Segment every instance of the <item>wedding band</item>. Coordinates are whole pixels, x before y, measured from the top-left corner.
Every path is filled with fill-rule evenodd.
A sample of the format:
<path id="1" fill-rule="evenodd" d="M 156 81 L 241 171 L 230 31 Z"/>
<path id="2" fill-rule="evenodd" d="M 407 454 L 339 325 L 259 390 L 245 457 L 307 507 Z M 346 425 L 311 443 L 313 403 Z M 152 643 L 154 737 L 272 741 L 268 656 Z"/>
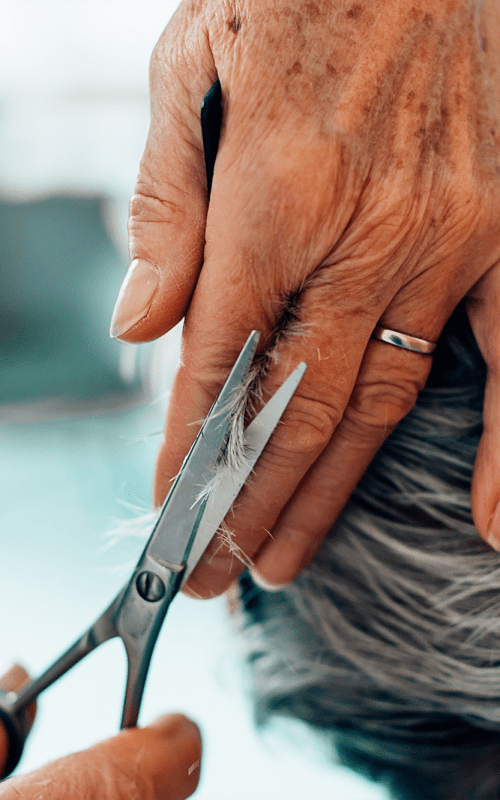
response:
<path id="1" fill-rule="evenodd" d="M 432 354 L 436 347 L 435 343 L 423 339 L 408 335 L 377 325 L 373 333 L 371 338 L 399 347 L 415 352 L 423 354 Z"/>

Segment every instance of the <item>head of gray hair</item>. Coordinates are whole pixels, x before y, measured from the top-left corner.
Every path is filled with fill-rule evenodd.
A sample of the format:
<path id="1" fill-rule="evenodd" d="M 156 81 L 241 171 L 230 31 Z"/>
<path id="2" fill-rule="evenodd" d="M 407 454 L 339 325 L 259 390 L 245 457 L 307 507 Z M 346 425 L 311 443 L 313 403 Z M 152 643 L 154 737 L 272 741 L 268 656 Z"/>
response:
<path id="1" fill-rule="evenodd" d="M 469 496 L 473 465 L 481 432 L 485 369 L 462 307 L 453 316 L 440 339 L 431 376 L 416 405 L 382 447 L 312 564 L 287 589 L 273 594 L 259 589 L 245 572 L 240 581 L 240 633 L 251 674 L 256 721 L 260 725 L 277 716 L 300 719 L 321 732 L 340 761 L 386 786 L 394 797 L 409 800 L 498 800 L 500 793 L 500 556 L 480 539 L 472 521 Z"/>

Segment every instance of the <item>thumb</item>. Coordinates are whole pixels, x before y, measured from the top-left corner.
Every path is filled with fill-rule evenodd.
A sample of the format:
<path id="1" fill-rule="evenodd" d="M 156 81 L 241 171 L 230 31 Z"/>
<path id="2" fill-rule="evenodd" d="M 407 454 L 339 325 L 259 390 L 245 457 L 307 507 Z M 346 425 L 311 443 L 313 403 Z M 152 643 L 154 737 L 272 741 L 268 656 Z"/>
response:
<path id="1" fill-rule="evenodd" d="M 183 317 L 195 285 L 202 262 L 207 201 L 207 191 L 200 118 L 200 111 L 204 96 L 217 77 L 208 41 L 206 22 L 199 11 L 181 4 L 160 39 L 152 56 L 150 73 L 151 125 L 137 180 L 135 195 L 130 203 L 129 226 L 130 266 L 119 293 L 111 324 L 111 336 L 131 342 L 149 341 L 165 333 Z"/>
<path id="2" fill-rule="evenodd" d="M 487 272 L 471 292 L 468 302 L 468 314 L 474 334 L 487 366 L 487 379 L 485 391 L 483 414 L 483 430 L 474 470 L 471 495 L 471 503 L 475 526 L 481 535 L 495 550 L 500 550 L 500 262 Z"/>
<path id="3" fill-rule="evenodd" d="M 183 715 L 173 714 L 161 718 L 146 728 L 135 728 L 122 731 L 118 735 L 83 752 L 68 756 L 26 775 L 9 779 L 3 784 L 0 793 L 1 800 L 15 800 L 21 796 L 25 800 L 35 800 L 47 796 L 54 800 L 92 800 L 96 798 L 120 800 L 184 800 L 194 792 L 198 784 L 201 752 L 201 740 L 197 726 Z"/>

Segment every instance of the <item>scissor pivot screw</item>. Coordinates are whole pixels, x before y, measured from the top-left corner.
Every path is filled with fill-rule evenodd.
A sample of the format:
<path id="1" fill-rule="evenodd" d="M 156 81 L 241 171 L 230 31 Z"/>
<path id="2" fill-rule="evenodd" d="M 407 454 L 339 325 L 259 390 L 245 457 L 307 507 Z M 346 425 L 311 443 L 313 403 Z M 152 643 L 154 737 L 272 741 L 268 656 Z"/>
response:
<path id="1" fill-rule="evenodd" d="M 165 595 L 165 586 L 163 582 L 155 573 L 148 571 L 144 571 L 137 576 L 136 583 L 137 590 L 143 599 L 149 602 L 157 602 Z"/>

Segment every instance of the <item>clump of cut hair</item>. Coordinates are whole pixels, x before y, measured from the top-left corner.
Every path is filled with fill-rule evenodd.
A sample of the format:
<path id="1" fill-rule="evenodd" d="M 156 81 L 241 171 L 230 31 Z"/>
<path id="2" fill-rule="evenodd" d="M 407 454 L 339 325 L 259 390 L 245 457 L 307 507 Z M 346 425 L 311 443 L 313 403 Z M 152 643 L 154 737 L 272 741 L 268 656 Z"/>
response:
<path id="1" fill-rule="evenodd" d="M 211 563 L 221 548 L 224 547 L 229 550 L 230 554 L 236 558 L 247 567 L 252 567 L 253 563 L 247 554 L 236 543 L 234 538 L 235 534 L 227 525 L 223 520 L 216 533 L 219 542 L 219 546 L 207 563 Z"/>
<path id="2" fill-rule="evenodd" d="M 275 327 L 268 339 L 266 349 L 255 358 L 246 378 L 233 392 L 226 406 L 220 409 L 221 415 L 230 412 L 230 428 L 222 446 L 218 471 L 210 483 L 201 490 L 200 497 L 205 497 L 210 492 L 227 470 L 238 471 L 247 459 L 246 445 L 244 431 L 249 421 L 255 417 L 265 401 L 262 385 L 270 367 L 279 362 L 281 343 L 293 337 L 303 336 L 306 329 L 299 319 L 300 300 L 303 288 L 281 299 L 280 314 Z"/>
<path id="3" fill-rule="evenodd" d="M 274 717 L 298 718 L 323 733 L 337 759 L 366 776 L 387 786 L 393 796 L 402 800 L 499 800 L 500 788 L 500 556 L 481 540 L 473 524 L 470 507 L 471 475 L 482 427 L 485 367 L 471 332 L 462 306 L 448 324 L 438 346 L 431 375 L 414 408 L 382 447 L 312 564 L 291 585 L 276 593 L 262 592 L 245 572 L 240 580 L 241 612 L 239 619 L 242 648 L 250 670 L 256 721 L 260 727 Z"/>

